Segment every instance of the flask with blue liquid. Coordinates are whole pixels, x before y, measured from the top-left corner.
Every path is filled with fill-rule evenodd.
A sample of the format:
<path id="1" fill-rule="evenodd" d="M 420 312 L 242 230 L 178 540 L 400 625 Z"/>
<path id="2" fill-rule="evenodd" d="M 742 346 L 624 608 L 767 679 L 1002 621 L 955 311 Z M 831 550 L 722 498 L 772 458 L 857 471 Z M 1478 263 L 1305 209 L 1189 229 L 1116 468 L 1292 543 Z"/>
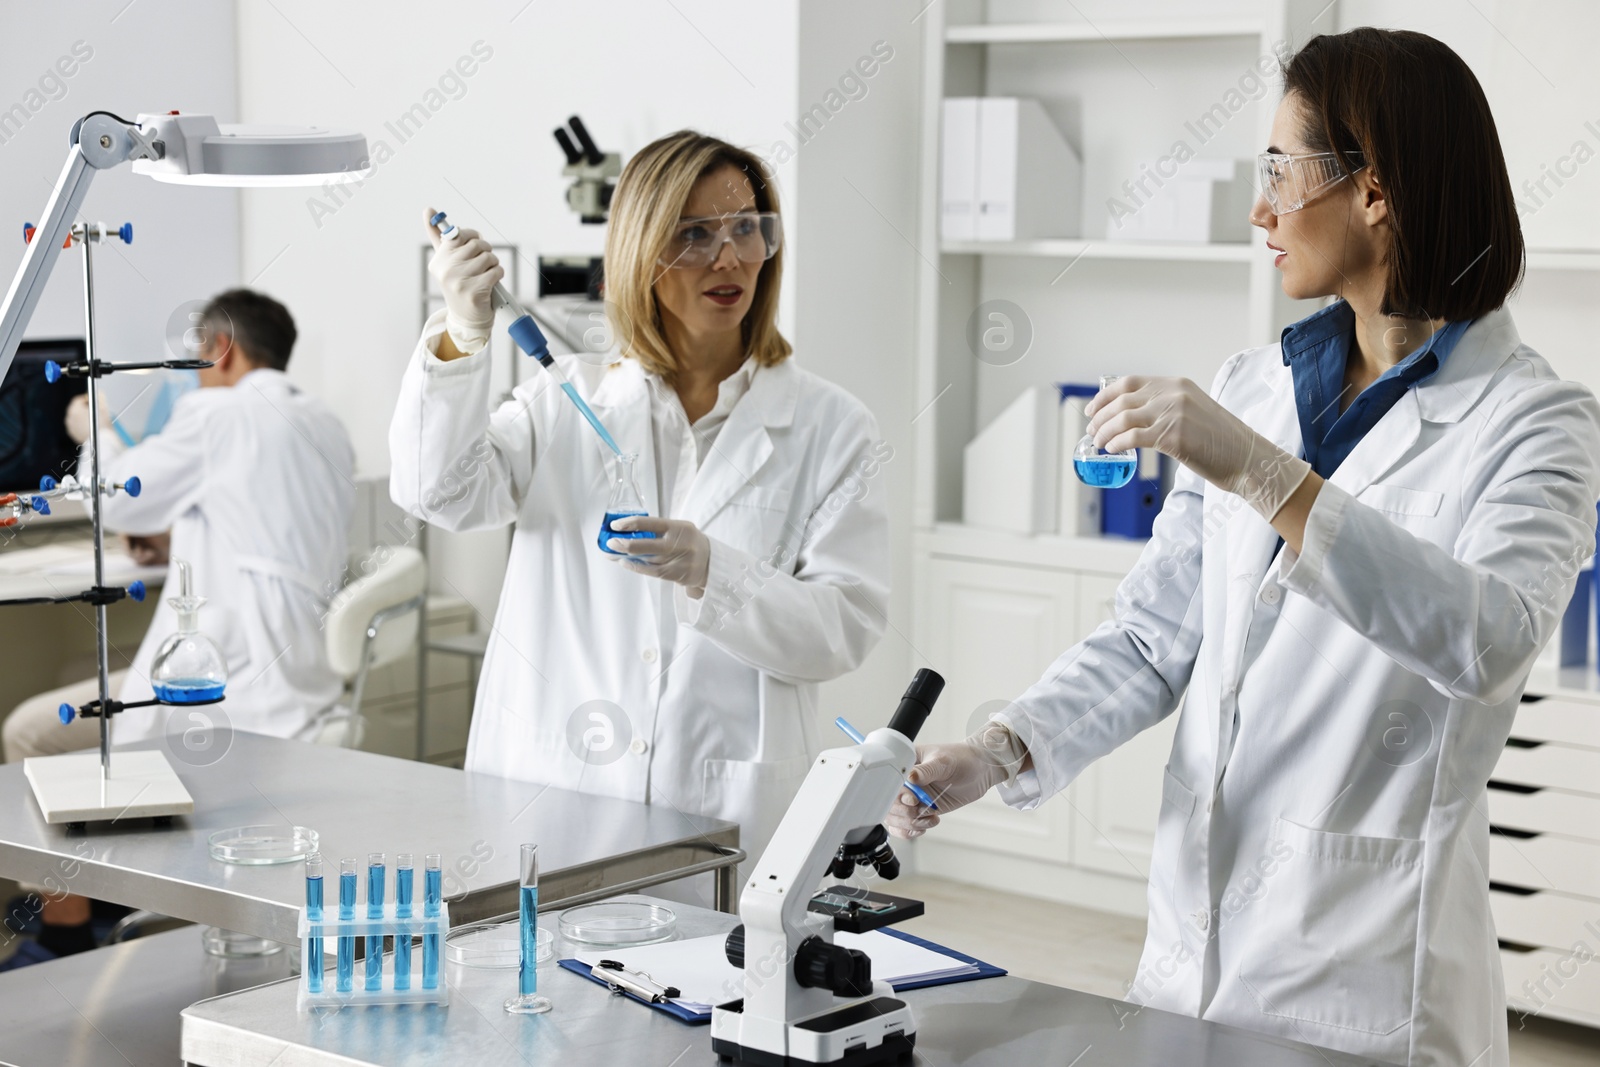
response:
<path id="1" fill-rule="evenodd" d="M 1121 452 L 1112 453 L 1098 447 L 1092 434 L 1086 434 L 1077 445 L 1073 459 L 1075 472 L 1080 481 L 1090 486 L 1101 488 L 1120 488 L 1132 480 L 1138 469 L 1138 451 L 1131 448 Z M 1099 386 L 1102 391 L 1118 379 L 1114 374 L 1099 377 Z"/>
<path id="2" fill-rule="evenodd" d="M 600 549 L 608 554 L 620 556 L 624 554 L 612 550 L 607 542 L 614 538 L 628 539 L 655 538 L 655 534 L 643 531 L 614 530 L 612 525 L 616 520 L 627 517 L 648 515 L 634 473 L 634 465 L 638 457 L 638 452 L 618 453 L 615 460 L 615 473 L 597 542 Z"/>
<path id="3" fill-rule="evenodd" d="M 167 601 L 177 614 L 178 630 L 165 639 L 155 654 L 150 673 L 152 689 L 159 700 L 169 704 L 194 704 L 215 702 L 223 697 L 227 676 L 225 659 L 217 645 L 197 628 L 199 611 L 206 599 L 193 594 L 191 569 L 187 561 L 174 559 L 179 575 L 179 595 Z"/>

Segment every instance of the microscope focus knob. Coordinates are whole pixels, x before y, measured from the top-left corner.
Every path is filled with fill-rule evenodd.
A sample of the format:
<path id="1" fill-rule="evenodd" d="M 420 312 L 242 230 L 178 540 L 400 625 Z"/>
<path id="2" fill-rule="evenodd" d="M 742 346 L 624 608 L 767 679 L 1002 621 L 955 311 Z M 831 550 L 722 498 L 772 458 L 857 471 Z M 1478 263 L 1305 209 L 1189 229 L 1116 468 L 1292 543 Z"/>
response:
<path id="1" fill-rule="evenodd" d="M 725 955 L 728 961 L 732 966 L 742 969 L 744 965 L 744 925 L 741 923 L 728 934 L 725 944 Z"/>
<path id="2" fill-rule="evenodd" d="M 871 960 L 864 952 L 829 943 L 814 935 L 804 940 L 796 953 L 794 969 L 797 982 L 803 987 L 826 988 L 836 996 L 868 996 L 872 991 Z"/>

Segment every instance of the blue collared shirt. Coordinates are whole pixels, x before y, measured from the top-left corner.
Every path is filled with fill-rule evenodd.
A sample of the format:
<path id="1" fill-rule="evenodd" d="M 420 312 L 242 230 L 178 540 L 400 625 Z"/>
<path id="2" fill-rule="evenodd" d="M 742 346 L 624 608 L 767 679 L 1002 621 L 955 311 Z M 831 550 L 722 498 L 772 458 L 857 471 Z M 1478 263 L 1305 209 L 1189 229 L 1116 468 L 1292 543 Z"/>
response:
<path id="1" fill-rule="evenodd" d="M 1471 320 L 1447 322 L 1420 347 L 1381 374 L 1341 413 L 1340 397 L 1344 389 L 1346 363 L 1354 337 L 1355 315 L 1347 303 L 1342 300 L 1285 328 L 1280 338 L 1284 363 L 1291 368 L 1305 458 L 1320 477 L 1329 478 L 1359 442 L 1411 387 L 1435 374 L 1471 324 Z"/>

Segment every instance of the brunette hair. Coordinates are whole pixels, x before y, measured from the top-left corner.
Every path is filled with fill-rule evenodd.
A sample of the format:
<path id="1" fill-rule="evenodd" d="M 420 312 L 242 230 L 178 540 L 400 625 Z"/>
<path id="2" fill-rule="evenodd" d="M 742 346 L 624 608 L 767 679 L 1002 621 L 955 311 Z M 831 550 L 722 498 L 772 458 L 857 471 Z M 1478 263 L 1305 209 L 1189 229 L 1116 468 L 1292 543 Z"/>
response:
<path id="1" fill-rule="evenodd" d="M 1512 187 L 1493 116 L 1480 84 L 1465 62 L 1444 43 L 1418 32 L 1361 27 L 1340 34 L 1315 36 L 1291 58 L 1284 72 L 1284 95 L 1296 94 L 1305 110 L 1303 136 L 1311 152 L 1333 152 L 1348 173 L 1370 165 L 1388 203 L 1390 240 L 1385 257 L 1388 273 L 1383 313 L 1454 320 L 1473 320 L 1502 305 L 1522 280 L 1524 245 Z"/>

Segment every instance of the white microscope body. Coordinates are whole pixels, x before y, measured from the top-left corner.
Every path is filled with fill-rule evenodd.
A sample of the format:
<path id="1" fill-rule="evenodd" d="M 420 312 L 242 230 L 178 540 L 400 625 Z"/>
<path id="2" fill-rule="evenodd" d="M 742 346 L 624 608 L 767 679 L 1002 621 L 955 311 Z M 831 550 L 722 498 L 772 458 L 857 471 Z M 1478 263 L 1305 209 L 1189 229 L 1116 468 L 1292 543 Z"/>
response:
<path id="1" fill-rule="evenodd" d="M 879 1064 L 910 1058 L 917 1024 L 910 1009 L 885 981 L 870 981 L 870 961 L 862 952 L 833 945 L 834 916 L 808 910 L 811 898 L 847 836 L 864 827 L 875 827 L 893 802 L 915 760 L 914 738 L 944 683 L 933 671 L 919 670 L 889 726 L 872 731 L 861 744 L 824 751 L 818 757 L 741 894 L 742 954 L 739 950 L 739 930 L 729 937 L 729 959 L 745 971 L 744 999 L 714 1008 L 711 1023 L 713 1049 L 721 1059 L 770 1067 Z"/>

